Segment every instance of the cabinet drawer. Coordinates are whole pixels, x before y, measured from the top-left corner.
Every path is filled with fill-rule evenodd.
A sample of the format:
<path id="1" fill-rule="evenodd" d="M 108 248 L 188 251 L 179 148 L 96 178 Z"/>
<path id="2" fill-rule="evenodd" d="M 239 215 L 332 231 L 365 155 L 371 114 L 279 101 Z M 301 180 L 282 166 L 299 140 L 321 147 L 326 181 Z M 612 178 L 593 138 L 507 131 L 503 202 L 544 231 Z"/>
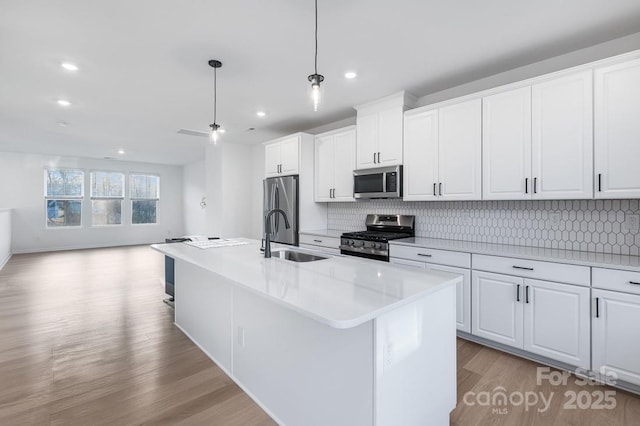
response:
<path id="1" fill-rule="evenodd" d="M 593 268 L 592 274 L 593 278 L 593 287 L 610 290 L 636 294 L 640 294 L 640 272 L 636 272 L 617 270 L 598 268 Z"/>
<path id="2" fill-rule="evenodd" d="M 299 244 L 305 244 L 330 248 L 338 249 L 340 245 L 340 238 L 313 235 L 300 233 L 299 238 Z"/>
<path id="3" fill-rule="evenodd" d="M 339 255 L 341 254 L 339 249 L 333 248 L 324 247 L 305 244 L 300 244 L 299 247 L 319 252 L 326 253 L 330 255 Z"/>
<path id="4" fill-rule="evenodd" d="M 389 249 L 391 257 L 425 262 L 464 268 L 470 268 L 471 264 L 471 255 L 468 253 L 464 253 L 444 250 L 440 250 L 391 244 Z"/>
<path id="5" fill-rule="evenodd" d="M 481 255 L 473 254 L 473 269 L 478 270 L 544 280 L 553 281 L 585 286 L 590 286 L 590 268 L 586 266 L 571 265 L 549 262 L 527 260 L 515 258 Z"/>

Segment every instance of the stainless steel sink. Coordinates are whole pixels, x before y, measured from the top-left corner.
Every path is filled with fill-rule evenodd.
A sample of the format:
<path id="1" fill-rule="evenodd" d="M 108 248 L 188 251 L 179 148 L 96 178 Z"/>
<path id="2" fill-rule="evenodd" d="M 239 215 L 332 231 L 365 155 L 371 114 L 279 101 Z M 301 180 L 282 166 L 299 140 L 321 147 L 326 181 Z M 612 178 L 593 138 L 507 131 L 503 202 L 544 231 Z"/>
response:
<path id="1" fill-rule="evenodd" d="M 272 257 L 276 257 L 287 260 L 297 262 L 309 262 L 327 259 L 327 257 L 318 256 L 313 254 L 289 250 L 281 250 L 272 252 Z"/>

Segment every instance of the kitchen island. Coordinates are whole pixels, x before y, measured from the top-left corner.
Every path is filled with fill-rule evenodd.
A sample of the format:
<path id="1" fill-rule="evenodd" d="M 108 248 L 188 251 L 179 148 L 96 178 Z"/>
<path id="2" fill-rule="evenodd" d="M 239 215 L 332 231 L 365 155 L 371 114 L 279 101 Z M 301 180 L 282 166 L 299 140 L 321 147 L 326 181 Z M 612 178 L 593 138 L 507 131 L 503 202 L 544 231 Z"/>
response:
<path id="1" fill-rule="evenodd" d="M 239 239 L 243 245 L 203 249 L 183 244 L 159 244 L 151 247 L 175 259 L 175 323 L 195 343 L 278 423 L 288 425 L 449 425 L 449 414 L 456 404 L 455 287 L 461 276 L 445 273 L 408 270 L 382 262 L 315 253 L 325 258 L 308 262 L 296 262 L 280 257 L 285 250 L 312 253 L 298 248 L 273 246 L 273 258 L 265 259 L 259 249 L 260 241 Z"/>

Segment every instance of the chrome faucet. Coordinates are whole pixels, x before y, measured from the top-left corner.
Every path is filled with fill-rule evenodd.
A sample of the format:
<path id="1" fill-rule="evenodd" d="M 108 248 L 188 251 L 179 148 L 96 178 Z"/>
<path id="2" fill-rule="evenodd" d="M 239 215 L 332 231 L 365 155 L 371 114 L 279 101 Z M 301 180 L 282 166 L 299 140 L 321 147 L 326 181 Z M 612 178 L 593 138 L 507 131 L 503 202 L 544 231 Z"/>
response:
<path id="1" fill-rule="evenodd" d="M 284 219 L 286 229 L 290 229 L 290 225 L 286 213 L 281 209 L 272 209 L 266 214 L 265 219 L 265 241 L 264 258 L 271 258 L 271 246 L 270 248 L 271 240 L 271 227 L 270 220 L 271 216 L 275 213 L 281 213 Z"/>

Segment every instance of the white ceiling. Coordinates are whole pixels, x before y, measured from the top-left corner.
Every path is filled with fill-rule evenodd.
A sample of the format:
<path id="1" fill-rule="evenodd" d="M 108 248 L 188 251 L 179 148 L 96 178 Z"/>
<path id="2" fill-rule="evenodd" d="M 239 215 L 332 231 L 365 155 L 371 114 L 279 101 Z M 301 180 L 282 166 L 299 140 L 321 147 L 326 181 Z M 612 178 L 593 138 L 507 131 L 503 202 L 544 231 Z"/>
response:
<path id="1" fill-rule="evenodd" d="M 207 130 L 212 118 L 212 70 L 206 62 L 214 57 L 224 63 L 218 74 L 218 122 L 226 127 L 225 142 L 251 144 L 355 115 L 352 106 L 405 89 L 419 96 L 633 33 L 640 21 L 640 0 L 490 0 L 478 1 L 392 0 L 319 0 L 319 72 L 326 77 L 323 109 L 315 114 L 308 100 L 307 76 L 313 72 L 313 0 L 181 0 L 0 0 L 0 150 L 91 157 L 118 156 L 117 149 L 126 150 L 120 159 L 181 165 L 203 157 L 207 139 L 176 134 L 179 128 Z M 74 61 L 81 69 L 73 74 L 60 68 L 61 61 Z M 358 79 L 348 81 L 342 76 L 346 70 L 358 71 Z M 55 103 L 60 97 L 70 100 L 73 105 L 64 109 Z M 261 108 L 268 113 L 262 120 L 254 114 Z M 71 123 L 65 128 L 57 124 L 62 120 Z"/>

